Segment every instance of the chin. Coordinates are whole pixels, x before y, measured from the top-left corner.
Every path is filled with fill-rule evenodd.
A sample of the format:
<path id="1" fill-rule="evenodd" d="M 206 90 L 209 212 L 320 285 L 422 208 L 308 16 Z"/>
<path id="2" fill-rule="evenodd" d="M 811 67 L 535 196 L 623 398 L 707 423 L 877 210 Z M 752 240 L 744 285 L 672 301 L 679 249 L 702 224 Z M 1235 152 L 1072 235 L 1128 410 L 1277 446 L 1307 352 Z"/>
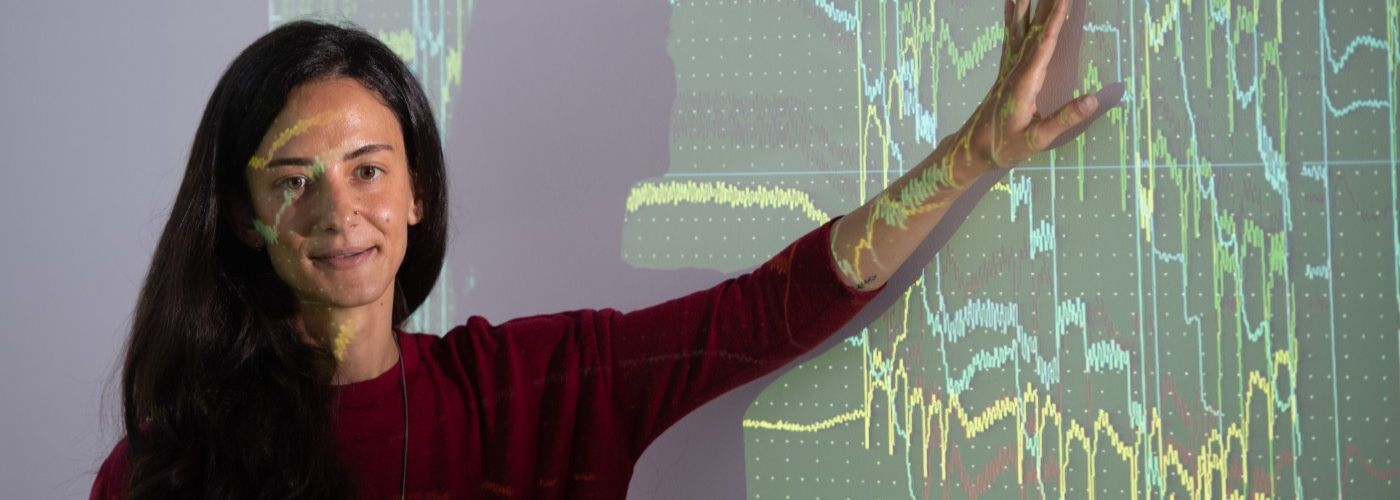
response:
<path id="1" fill-rule="evenodd" d="M 318 268 L 312 264 L 291 270 L 291 279 L 284 278 L 285 282 L 292 283 L 296 294 L 302 302 L 326 307 L 343 308 L 351 308 L 371 304 L 391 293 L 394 275 L 376 266 L 362 266 L 358 269 L 343 271 L 329 271 Z"/>
<path id="2" fill-rule="evenodd" d="M 329 307 L 344 308 L 358 307 L 373 303 L 384 295 L 387 285 L 377 286 L 362 285 L 358 286 L 335 286 L 327 285 L 312 291 L 304 291 L 303 295 L 308 303 L 323 304 Z"/>

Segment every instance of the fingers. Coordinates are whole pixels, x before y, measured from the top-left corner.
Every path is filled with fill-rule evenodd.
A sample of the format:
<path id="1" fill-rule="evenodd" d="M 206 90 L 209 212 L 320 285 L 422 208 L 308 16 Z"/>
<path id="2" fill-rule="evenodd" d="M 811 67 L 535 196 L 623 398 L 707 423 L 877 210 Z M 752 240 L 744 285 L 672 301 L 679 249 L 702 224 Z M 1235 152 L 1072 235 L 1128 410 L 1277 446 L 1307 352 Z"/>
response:
<path id="1" fill-rule="evenodd" d="M 1016 0 L 1016 11 L 1013 22 L 1018 34 L 1018 42 L 1023 41 L 1024 37 L 1028 30 L 1030 25 L 1029 12 L 1030 4 L 1031 0 Z"/>
<path id="2" fill-rule="evenodd" d="M 1005 0 L 1004 5 L 1004 26 L 1007 31 L 1007 41 L 1011 40 L 1012 30 L 1016 6 L 1015 2 L 1012 0 Z"/>
<path id="3" fill-rule="evenodd" d="M 1015 2 L 1012 0 L 1005 0 L 1004 9 L 1004 27 L 1005 35 L 1002 47 L 1001 68 L 1002 72 L 1010 70 L 1010 59 L 1015 47 L 1018 47 L 1017 40 L 1017 35 L 1013 28 L 1013 23 L 1015 7 Z"/>
<path id="4" fill-rule="evenodd" d="M 1091 94 L 1079 98 L 1065 104 L 1048 118 L 1033 123 L 1028 131 L 1028 146 L 1034 149 L 1031 153 L 1042 151 L 1050 147 L 1063 134 L 1079 125 L 1094 114 L 1099 104 L 1096 97 Z"/>
<path id="5" fill-rule="evenodd" d="M 1047 17 L 1041 20 L 1039 24 L 1044 27 L 1044 31 L 1041 35 L 1041 43 L 1037 45 L 1035 58 L 1048 64 L 1050 58 L 1054 52 L 1054 47 L 1057 41 L 1068 16 L 1068 12 L 1073 0 L 1051 0 L 1051 5 L 1048 9 Z"/>
<path id="6" fill-rule="evenodd" d="M 1030 53 L 1026 63 L 1027 78 L 1023 79 L 1024 91 L 1031 95 L 1037 95 L 1043 86 L 1049 64 L 1053 58 L 1063 26 L 1066 20 L 1072 0 L 1045 0 L 1041 4 L 1045 13 L 1043 17 L 1037 21 L 1038 31 L 1030 42 L 1029 49 Z"/>
<path id="7" fill-rule="evenodd" d="M 1005 20 L 1005 38 L 1004 36 L 1001 73 L 1007 73 L 1018 67 L 1022 56 L 1026 22 L 1023 17 L 1026 10 L 1026 4 L 1031 0 L 1006 0 L 1004 8 Z"/>
<path id="8" fill-rule="evenodd" d="M 1036 6 L 1035 13 L 1031 20 L 1031 24 L 1044 25 L 1054 9 L 1056 9 L 1061 0 L 1039 0 L 1039 2 Z"/>
<path id="9" fill-rule="evenodd" d="M 1003 63 L 1003 77 L 1008 85 L 1000 88 L 999 108 L 989 114 L 993 131 L 991 156 L 994 163 L 1002 166 L 1003 160 L 1013 163 L 1049 148 L 1064 136 L 1079 135 L 1099 106 L 1096 96 L 1085 96 L 1066 104 L 1046 118 L 1039 117 L 1034 104 L 1042 88 L 1062 30 L 1067 19 L 1072 0 L 1040 0 L 1033 17 L 1030 12 L 1032 0 L 1005 0 L 1007 35 Z"/>

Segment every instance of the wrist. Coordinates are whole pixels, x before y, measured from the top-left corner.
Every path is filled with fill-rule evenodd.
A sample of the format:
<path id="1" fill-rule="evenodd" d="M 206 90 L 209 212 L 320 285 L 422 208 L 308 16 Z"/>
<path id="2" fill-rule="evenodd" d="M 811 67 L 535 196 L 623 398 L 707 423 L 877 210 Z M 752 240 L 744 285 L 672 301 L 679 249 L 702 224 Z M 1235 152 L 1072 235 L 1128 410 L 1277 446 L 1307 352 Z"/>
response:
<path id="1" fill-rule="evenodd" d="M 958 133 L 948 136 L 941 142 L 935 150 L 933 156 L 942 167 L 948 169 L 951 180 L 959 187 L 966 186 L 988 173 L 1001 169 L 994 157 L 991 148 L 983 148 L 975 147 L 969 135 L 965 135 L 965 130 L 959 130 Z"/>

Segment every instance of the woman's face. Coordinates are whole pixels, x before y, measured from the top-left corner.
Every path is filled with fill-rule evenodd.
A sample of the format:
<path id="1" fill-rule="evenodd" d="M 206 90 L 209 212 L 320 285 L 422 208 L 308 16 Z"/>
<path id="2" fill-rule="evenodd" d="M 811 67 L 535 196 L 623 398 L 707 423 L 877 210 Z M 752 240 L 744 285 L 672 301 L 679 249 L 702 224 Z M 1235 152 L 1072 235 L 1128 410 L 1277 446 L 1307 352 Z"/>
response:
<path id="1" fill-rule="evenodd" d="M 393 112 L 356 80 L 342 77 L 308 83 L 294 89 L 245 169 L 252 202 L 252 229 L 246 239 L 251 243 L 264 243 L 274 269 L 305 305 L 346 308 L 360 306 L 380 300 L 392 301 L 393 281 L 406 251 L 408 226 L 417 223 L 422 216 L 420 203 L 414 198 L 401 128 Z"/>

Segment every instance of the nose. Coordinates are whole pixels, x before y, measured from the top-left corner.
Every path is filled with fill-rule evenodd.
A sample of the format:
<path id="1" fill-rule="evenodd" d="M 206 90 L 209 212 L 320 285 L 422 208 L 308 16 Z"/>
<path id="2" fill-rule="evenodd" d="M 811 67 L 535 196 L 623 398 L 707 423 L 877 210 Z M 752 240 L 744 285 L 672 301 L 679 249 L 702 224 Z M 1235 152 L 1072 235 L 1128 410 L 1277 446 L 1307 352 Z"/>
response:
<path id="1" fill-rule="evenodd" d="M 358 224 L 359 220 L 359 197 L 349 185 L 343 180 L 331 175 L 322 175 L 314 194 L 319 198 L 310 203 L 316 209 L 315 222 L 312 232 L 324 232 L 330 234 L 342 233 Z"/>

